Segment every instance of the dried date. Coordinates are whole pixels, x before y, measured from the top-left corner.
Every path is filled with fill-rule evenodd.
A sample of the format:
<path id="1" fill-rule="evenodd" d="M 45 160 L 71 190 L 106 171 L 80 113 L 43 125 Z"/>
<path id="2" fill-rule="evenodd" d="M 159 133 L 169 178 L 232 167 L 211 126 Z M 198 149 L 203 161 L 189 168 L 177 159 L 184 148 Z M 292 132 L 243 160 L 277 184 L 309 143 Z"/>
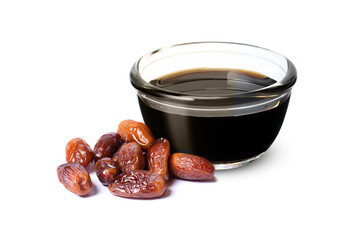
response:
<path id="1" fill-rule="evenodd" d="M 214 167 L 211 162 L 204 158 L 195 155 L 182 153 L 175 153 L 170 156 L 169 161 L 169 169 L 172 175 L 176 177 L 188 180 L 211 180 L 214 175 Z"/>
<path id="2" fill-rule="evenodd" d="M 144 124 L 143 123 L 132 120 L 123 120 L 118 126 L 118 131 L 117 131 L 122 138 L 127 142 L 137 142 L 144 150 L 148 150 L 154 140 L 153 134 L 152 133 L 148 127 Z"/>
<path id="3" fill-rule="evenodd" d="M 155 140 L 151 147 L 149 149 L 147 153 L 147 166 L 149 171 L 157 173 L 161 175 L 167 180 L 169 179 L 168 164 L 168 159 L 170 155 L 170 144 L 168 140 L 164 138 L 160 138 L 160 139 Z"/>
<path id="4" fill-rule="evenodd" d="M 91 148 L 86 142 L 86 141 L 80 138 L 74 138 L 67 143 L 66 148 L 66 159 L 67 163 L 74 163 L 76 162 L 86 168 L 94 161 L 94 154 Z"/>
<path id="5" fill-rule="evenodd" d="M 121 171 L 116 162 L 113 159 L 106 157 L 97 161 L 95 165 L 95 171 L 97 176 L 99 180 L 103 185 L 108 186 L 115 178 Z"/>
<path id="6" fill-rule="evenodd" d="M 70 191 L 76 194 L 81 196 L 89 194 L 92 188 L 92 182 L 88 173 L 85 168 L 78 163 L 66 163 L 68 164 L 63 164 L 59 166 L 58 165 L 57 172 L 59 181 Z"/>
<path id="7" fill-rule="evenodd" d="M 166 191 L 166 186 L 165 179 L 159 174 L 144 170 L 134 170 L 118 175 L 114 181 L 109 185 L 109 191 L 116 196 L 124 197 L 129 198 L 153 198 L 160 197 Z"/>
<path id="8" fill-rule="evenodd" d="M 113 155 L 112 158 L 117 164 L 118 162 L 119 156 L 119 152 L 122 146 L 120 147 L 119 148 Z"/>
<path id="9" fill-rule="evenodd" d="M 121 138 L 119 134 L 115 132 L 111 132 L 101 136 L 98 140 L 94 148 L 94 153 L 95 161 L 96 161 L 105 157 L 112 157 L 113 155 L 120 147 L 125 141 Z"/>
<path id="10" fill-rule="evenodd" d="M 135 142 L 131 142 L 123 145 L 119 151 L 118 164 L 122 172 L 125 172 L 133 170 L 141 170 L 145 168 L 145 161 L 142 150 L 140 146 L 140 145 Z"/>

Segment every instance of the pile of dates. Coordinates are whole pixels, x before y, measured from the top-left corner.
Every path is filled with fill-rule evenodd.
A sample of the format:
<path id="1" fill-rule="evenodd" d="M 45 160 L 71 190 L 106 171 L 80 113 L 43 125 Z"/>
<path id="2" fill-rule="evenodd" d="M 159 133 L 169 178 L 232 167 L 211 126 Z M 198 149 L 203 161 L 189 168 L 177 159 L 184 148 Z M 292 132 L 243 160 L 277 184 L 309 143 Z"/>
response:
<path id="1" fill-rule="evenodd" d="M 211 180 L 214 176 L 214 167 L 211 162 L 201 157 L 184 153 L 170 153 L 170 144 L 168 140 L 164 138 L 154 139 L 153 135 L 148 127 L 143 123 L 131 120 L 123 120 L 118 127 L 118 131 L 105 134 L 99 138 L 93 150 L 82 138 L 76 138 L 69 141 L 66 147 L 66 159 L 67 163 L 58 166 L 57 171 L 59 181 L 70 191 L 78 195 L 83 196 L 89 194 L 92 188 L 92 182 L 89 173 L 89 169 L 95 162 L 95 171 L 99 180 L 104 186 L 108 186 L 110 192 L 116 196 L 131 198 L 154 198 L 162 196 L 166 189 L 166 184 L 171 176 L 183 179 L 199 181 L 202 180 Z"/>

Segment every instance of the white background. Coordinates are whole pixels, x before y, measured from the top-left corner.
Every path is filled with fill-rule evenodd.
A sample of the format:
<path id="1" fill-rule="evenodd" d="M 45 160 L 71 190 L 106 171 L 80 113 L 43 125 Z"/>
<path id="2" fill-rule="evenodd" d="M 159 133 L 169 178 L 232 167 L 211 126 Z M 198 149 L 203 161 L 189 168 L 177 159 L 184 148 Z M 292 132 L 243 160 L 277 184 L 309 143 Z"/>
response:
<path id="1" fill-rule="evenodd" d="M 358 104 L 360 40 L 359 33 L 360 20 L 357 1 L 259 1 L 185 1 L 66 1 L 12 1 L 0 2 L 0 139 L 1 159 L 0 182 L 1 186 L 0 239 L 7 239 L 143 239 L 306 239 L 359 239 L 360 212 L 359 109 Z M 65 144 L 74 137 L 83 137 L 92 147 L 103 133 L 116 130 L 119 122 L 125 119 L 142 120 L 135 93 L 128 79 L 130 67 L 142 55 L 157 48 L 178 43 L 205 40 L 241 42 L 269 48 L 288 57 L 297 67 L 298 77 L 283 127 L 272 147 L 261 159 L 243 168 L 215 173 L 216 182 L 203 183 L 174 180 L 164 198 L 153 200 L 134 200 L 115 197 L 91 173 L 95 188 L 90 197 L 79 197 L 66 190 L 57 180 L 56 167 L 65 162 Z"/>

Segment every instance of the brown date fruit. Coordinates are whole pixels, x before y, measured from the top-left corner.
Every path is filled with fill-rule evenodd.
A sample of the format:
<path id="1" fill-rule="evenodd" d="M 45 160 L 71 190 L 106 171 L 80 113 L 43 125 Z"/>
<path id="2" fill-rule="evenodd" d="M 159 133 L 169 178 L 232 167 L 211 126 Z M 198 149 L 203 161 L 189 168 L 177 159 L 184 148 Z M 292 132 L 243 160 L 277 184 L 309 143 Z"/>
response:
<path id="1" fill-rule="evenodd" d="M 114 160 L 117 164 L 119 160 L 119 153 L 122 146 L 121 146 L 112 157 L 113 161 Z M 145 151 L 143 151 L 143 155 L 145 160 L 146 160 L 147 152 Z"/>
<path id="2" fill-rule="evenodd" d="M 140 145 L 135 142 L 129 142 L 131 143 L 127 143 L 122 146 L 119 152 L 118 164 L 122 172 L 125 172 L 133 170 L 141 170 L 145 168 L 145 161 L 142 150 L 140 146 Z"/>
<path id="3" fill-rule="evenodd" d="M 57 172 L 59 181 L 70 191 L 76 194 L 81 196 L 89 194 L 92 188 L 92 182 L 90 178 L 89 174 L 85 168 L 78 163 L 66 163 L 68 164 L 63 164 L 59 166 L 58 165 Z"/>
<path id="4" fill-rule="evenodd" d="M 113 154 L 112 158 L 117 164 L 118 162 L 119 156 L 119 152 L 122 146 L 120 146 L 117 151 Z"/>
<path id="5" fill-rule="evenodd" d="M 113 155 L 120 147 L 125 141 L 121 138 L 119 134 L 115 132 L 111 132 L 103 135 L 99 138 L 94 148 L 94 153 L 95 161 L 96 161 L 105 157 L 112 157 Z"/>
<path id="6" fill-rule="evenodd" d="M 214 168 L 213 164 L 206 159 L 196 155 L 181 153 L 175 153 L 170 156 L 169 163 L 169 169 L 172 175 L 179 178 L 189 180 L 211 180 L 214 175 Z"/>
<path id="7" fill-rule="evenodd" d="M 132 120 L 123 120 L 118 126 L 118 131 L 117 131 L 122 138 L 127 142 L 137 142 L 144 150 L 148 150 L 154 140 L 153 134 L 152 133 L 148 127 L 143 123 Z"/>
<path id="8" fill-rule="evenodd" d="M 97 176 L 99 180 L 103 185 L 107 186 L 114 180 L 117 175 L 121 172 L 116 162 L 112 159 L 108 157 L 106 157 L 97 161 L 95 165 L 95 171 Z"/>
<path id="9" fill-rule="evenodd" d="M 118 175 L 114 181 L 109 185 L 109 191 L 116 196 L 124 197 L 129 198 L 154 198 L 159 197 L 165 193 L 166 187 L 165 179 L 159 174 L 144 170 L 134 170 Z"/>
<path id="10" fill-rule="evenodd" d="M 157 173 L 161 175 L 167 180 L 169 179 L 168 164 L 168 159 L 170 155 L 170 144 L 168 140 L 164 138 L 160 138 L 160 139 L 155 140 L 151 147 L 149 149 L 147 153 L 147 167 L 149 171 Z"/>
<path id="11" fill-rule="evenodd" d="M 74 138 L 67 143 L 66 148 L 66 159 L 67 163 L 77 162 L 81 165 L 86 168 L 94 161 L 94 154 L 90 146 L 83 139 L 79 138 Z"/>

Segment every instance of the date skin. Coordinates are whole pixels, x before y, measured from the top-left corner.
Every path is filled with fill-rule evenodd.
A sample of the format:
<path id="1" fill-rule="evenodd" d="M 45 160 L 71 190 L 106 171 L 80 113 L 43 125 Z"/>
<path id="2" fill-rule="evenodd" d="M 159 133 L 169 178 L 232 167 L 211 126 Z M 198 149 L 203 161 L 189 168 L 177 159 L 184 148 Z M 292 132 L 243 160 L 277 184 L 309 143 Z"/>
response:
<path id="1" fill-rule="evenodd" d="M 103 135 L 99 138 L 94 148 L 94 157 L 96 162 L 100 159 L 107 157 L 112 157 L 113 155 L 120 147 L 125 141 L 121 138 L 119 134 L 115 132 L 111 132 Z"/>
<path id="2" fill-rule="evenodd" d="M 166 186 L 165 179 L 159 174 L 144 170 L 134 170 L 118 175 L 114 181 L 109 185 L 109 189 L 111 193 L 117 196 L 128 198 L 154 198 L 162 196 L 166 190 Z"/>
<path id="3" fill-rule="evenodd" d="M 135 142 L 131 142 L 129 143 L 125 143 L 121 148 L 119 152 L 118 163 L 119 166 L 122 172 L 125 172 L 133 170 L 143 170 L 145 167 L 145 161 L 142 150 L 140 146 L 140 145 Z"/>
<path id="4" fill-rule="evenodd" d="M 119 152 L 121 148 L 121 145 L 118 150 L 113 154 L 112 159 L 117 163 L 118 163 L 119 157 Z M 144 159 L 147 159 L 147 151 L 144 151 L 143 149 L 143 155 Z"/>
<path id="5" fill-rule="evenodd" d="M 67 163 L 78 163 L 84 167 L 87 168 L 89 167 L 92 162 L 93 164 L 94 158 L 94 154 L 91 148 L 86 142 L 86 141 L 81 138 L 74 138 L 67 143 L 66 148 L 66 159 Z"/>
<path id="6" fill-rule="evenodd" d="M 95 165 L 95 171 L 97 176 L 99 180 L 104 186 L 108 186 L 115 178 L 119 173 L 121 173 L 120 169 L 117 164 L 114 160 L 108 157 L 106 157 L 97 161 Z"/>
<path id="7" fill-rule="evenodd" d="M 117 164 L 118 162 L 119 156 L 119 152 L 122 146 L 120 146 L 117 151 L 113 154 L 112 158 Z"/>
<path id="8" fill-rule="evenodd" d="M 118 126 L 118 131 L 117 131 L 122 138 L 127 142 L 134 142 L 138 143 L 141 147 L 142 149 L 147 150 L 148 150 L 152 143 L 153 143 L 154 139 L 153 135 L 149 128 L 143 123 L 132 120 L 123 120 Z"/>
<path id="9" fill-rule="evenodd" d="M 90 178 L 89 174 L 85 168 L 78 163 L 66 163 L 68 164 L 63 164 L 59 166 L 58 165 L 57 172 L 59 181 L 64 185 L 67 189 L 75 194 L 82 196 L 89 194 L 92 188 L 92 182 Z"/>
<path id="10" fill-rule="evenodd" d="M 175 153 L 170 156 L 169 161 L 169 169 L 172 175 L 179 178 L 189 180 L 195 180 L 199 181 L 204 180 L 209 180 L 213 179 L 214 175 L 214 167 L 211 162 L 206 159 L 196 155 L 181 153 Z"/>
<path id="11" fill-rule="evenodd" d="M 168 165 L 168 161 L 170 154 L 170 144 L 168 140 L 164 138 L 160 138 L 160 139 L 155 140 L 151 147 L 149 149 L 147 153 L 147 167 L 149 171 L 157 173 L 161 175 L 165 178 L 166 182 L 169 178 Z"/>

